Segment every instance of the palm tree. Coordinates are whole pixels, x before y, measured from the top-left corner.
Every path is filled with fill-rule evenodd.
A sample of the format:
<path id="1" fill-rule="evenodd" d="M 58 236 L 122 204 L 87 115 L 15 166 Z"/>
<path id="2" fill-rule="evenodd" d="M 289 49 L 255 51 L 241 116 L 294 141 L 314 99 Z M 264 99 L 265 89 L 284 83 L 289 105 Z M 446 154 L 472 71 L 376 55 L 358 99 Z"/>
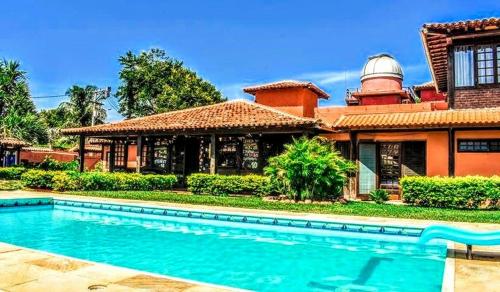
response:
<path id="1" fill-rule="evenodd" d="M 5 59 L 0 62 L 0 116 L 4 116 L 7 110 L 8 105 L 12 102 L 19 98 L 24 98 L 29 97 L 29 93 L 27 84 L 26 79 L 26 72 L 21 70 L 20 69 L 20 63 L 16 61 L 10 61 Z"/>
<path id="2" fill-rule="evenodd" d="M 107 97 L 105 93 L 99 90 L 96 86 L 88 85 L 84 88 L 76 85 L 74 85 L 65 92 L 70 98 L 69 102 L 64 102 L 59 105 L 61 107 L 69 112 L 72 119 L 71 123 L 77 126 L 89 126 L 104 123 L 107 115 L 103 103 Z"/>

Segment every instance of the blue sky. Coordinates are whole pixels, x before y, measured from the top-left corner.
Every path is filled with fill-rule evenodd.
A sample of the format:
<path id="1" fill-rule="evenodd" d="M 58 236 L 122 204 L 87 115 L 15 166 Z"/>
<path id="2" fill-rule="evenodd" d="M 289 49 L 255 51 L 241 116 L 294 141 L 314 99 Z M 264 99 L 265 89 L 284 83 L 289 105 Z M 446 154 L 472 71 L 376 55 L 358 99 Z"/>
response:
<path id="1" fill-rule="evenodd" d="M 388 52 L 395 56 L 402 65 L 405 72 L 405 84 L 410 85 L 428 81 L 430 77 L 419 35 L 421 24 L 428 22 L 440 22 L 500 16 L 500 0 L 464 1 L 268 1 L 190 1 L 118 1 L 30 1 L 16 0 L 3 4 L 0 20 L 0 57 L 19 60 L 28 74 L 32 96 L 58 95 L 65 92 L 72 84 L 110 86 L 115 90 L 119 84 L 118 73 L 120 68 L 117 58 L 128 50 L 136 52 L 154 47 L 163 48 L 173 57 L 183 60 L 185 64 L 213 83 L 229 98 L 251 98 L 240 91 L 243 86 L 282 79 L 301 79 L 313 81 L 333 96 L 321 105 L 343 105 L 345 88 L 359 87 L 359 72 L 368 56 L 382 52 Z M 56 107 L 63 98 L 35 99 L 39 108 Z M 121 119 L 118 113 L 111 110 L 109 120 Z"/>

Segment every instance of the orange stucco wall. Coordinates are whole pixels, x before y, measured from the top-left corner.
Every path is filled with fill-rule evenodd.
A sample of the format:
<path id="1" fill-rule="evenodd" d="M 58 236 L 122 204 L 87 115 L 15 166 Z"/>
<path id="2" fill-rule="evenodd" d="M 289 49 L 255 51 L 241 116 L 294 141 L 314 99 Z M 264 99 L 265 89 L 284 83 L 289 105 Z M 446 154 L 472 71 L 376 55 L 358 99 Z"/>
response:
<path id="1" fill-rule="evenodd" d="M 426 141 L 426 172 L 428 176 L 448 176 L 448 136 L 447 132 L 435 131 L 430 132 L 394 132 L 372 133 L 362 133 L 358 134 L 358 140 L 367 140 L 377 142 L 392 142 L 415 141 Z"/>
<path id="2" fill-rule="evenodd" d="M 318 98 L 316 94 L 307 88 L 286 88 L 284 89 L 263 90 L 255 93 L 255 102 L 261 104 L 277 108 L 278 109 L 293 114 L 306 117 L 314 117 L 314 113 L 318 103 Z"/>
<path id="3" fill-rule="evenodd" d="M 480 139 L 484 138 L 488 139 L 495 138 L 500 138 L 500 130 L 476 130 L 472 131 L 457 131 L 455 135 L 456 139 L 455 148 L 455 176 L 478 175 L 487 176 L 500 175 L 500 153 L 474 153 L 458 152 L 458 139 Z"/>

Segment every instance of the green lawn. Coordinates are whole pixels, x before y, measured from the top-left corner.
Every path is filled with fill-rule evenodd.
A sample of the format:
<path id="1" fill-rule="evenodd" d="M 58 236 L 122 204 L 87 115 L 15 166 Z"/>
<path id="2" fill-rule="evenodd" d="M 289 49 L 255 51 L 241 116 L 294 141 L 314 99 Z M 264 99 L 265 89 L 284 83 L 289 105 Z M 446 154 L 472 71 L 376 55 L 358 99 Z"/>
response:
<path id="1" fill-rule="evenodd" d="M 352 202 L 345 204 L 336 203 L 334 204 L 301 204 L 263 201 L 260 197 L 226 197 L 202 195 L 192 195 L 169 192 L 133 191 L 93 191 L 83 192 L 79 191 L 66 193 L 77 195 L 112 198 L 135 199 L 199 205 L 220 206 L 270 210 L 275 210 L 295 212 L 329 214 L 369 216 L 398 218 L 419 219 L 451 221 L 493 223 L 500 223 L 500 211 L 470 210 L 440 209 L 387 204 L 379 205 L 366 202 Z"/>

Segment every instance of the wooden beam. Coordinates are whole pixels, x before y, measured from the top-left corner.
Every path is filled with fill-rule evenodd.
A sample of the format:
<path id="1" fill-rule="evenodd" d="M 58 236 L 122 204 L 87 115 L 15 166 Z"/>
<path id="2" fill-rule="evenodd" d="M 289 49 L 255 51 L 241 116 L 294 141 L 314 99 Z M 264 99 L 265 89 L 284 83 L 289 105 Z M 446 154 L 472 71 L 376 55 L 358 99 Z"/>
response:
<path id="1" fill-rule="evenodd" d="M 216 136 L 217 135 L 213 134 L 211 136 L 211 141 L 209 149 L 210 165 L 210 174 L 216 174 L 217 170 L 216 163 L 217 165 L 216 152 Z"/>
<path id="2" fill-rule="evenodd" d="M 142 162 L 142 153 L 143 155 L 142 146 L 142 137 L 140 134 L 137 138 L 136 147 L 136 172 L 139 173 L 140 173 Z"/>
<path id="3" fill-rule="evenodd" d="M 80 172 L 84 172 L 85 168 L 84 164 L 85 158 L 85 137 L 84 135 L 80 135 L 79 140 L 79 170 Z"/>

